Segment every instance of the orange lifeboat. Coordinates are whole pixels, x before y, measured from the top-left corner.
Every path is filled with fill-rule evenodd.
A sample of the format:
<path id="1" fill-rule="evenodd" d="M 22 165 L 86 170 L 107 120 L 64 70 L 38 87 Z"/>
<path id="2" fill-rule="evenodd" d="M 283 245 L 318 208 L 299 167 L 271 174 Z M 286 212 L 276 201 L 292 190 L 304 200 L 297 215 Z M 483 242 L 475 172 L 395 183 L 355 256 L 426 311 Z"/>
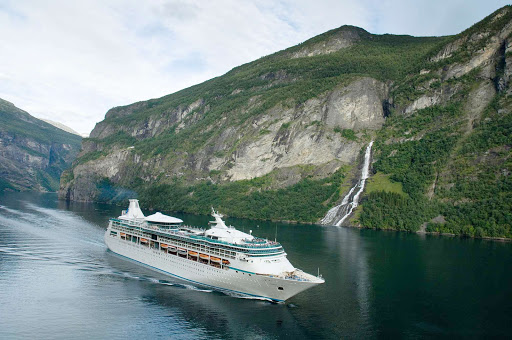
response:
<path id="1" fill-rule="evenodd" d="M 199 257 L 203 260 L 207 260 L 211 257 L 209 255 L 203 254 L 199 254 Z"/>
<path id="2" fill-rule="evenodd" d="M 190 256 L 197 257 L 198 255 L 198 253 L 194 251 L 189 250 L 188 253 Z"/>
<path id="3" fill-rule="evenodd" d="M 143 238 L 141 238 L 140 241 L 142 243 L 148 243 L 148 240 Z"/>
<path id="4" fill-rule="evenodd" d="M 126 234 L 121 232 L 120 235 L 122 236 L 126 236 Z"/>
<path id="5" fill-rule="evenodd" d="M 225 259 L 223 259 L 222 262 L 224 265 L 229 265 L 230 263 L 230 261 Z"/>
<path id="6" fill-rule="evenodd" d="M 160 245 L 162 249 L 163 247 L 164 249 L 168 248 L 168 245 L 163 243 Z"/>
<path id="7" fill-rule="evenodd" d="M 221 262 L 221 259 L 216 257 L 211 256 L 210 259 L 212 262 L 219 263 Z"/>

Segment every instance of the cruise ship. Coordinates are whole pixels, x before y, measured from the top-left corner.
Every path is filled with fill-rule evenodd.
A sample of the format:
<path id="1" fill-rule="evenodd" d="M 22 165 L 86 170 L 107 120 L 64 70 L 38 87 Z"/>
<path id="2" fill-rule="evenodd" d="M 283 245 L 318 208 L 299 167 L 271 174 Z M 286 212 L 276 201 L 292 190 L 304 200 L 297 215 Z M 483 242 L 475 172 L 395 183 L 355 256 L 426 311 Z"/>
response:
<path id="1" fill-rule="evenodd" d="M 164 273 L 196 284 L 238 296 L 258 298 L 278 302 L 282 302 L 307 289 L 325 282 L 321 275 L 314 276 L 294 267 L 288 260 L 281 244 L 275 241 L 259 238 L 236 229 L 226 225 L 221 215 L 212 208 L 212 215 L 215 220 L 211 222 L 209 230 L 184 226 L 182 220 L 158 212 L 147 217 L 142 213 L 137 199 L 131 199 L 127 210 L 119 217 L 110 219 L 105 235 L 105 243 L 111 251 Z"/>

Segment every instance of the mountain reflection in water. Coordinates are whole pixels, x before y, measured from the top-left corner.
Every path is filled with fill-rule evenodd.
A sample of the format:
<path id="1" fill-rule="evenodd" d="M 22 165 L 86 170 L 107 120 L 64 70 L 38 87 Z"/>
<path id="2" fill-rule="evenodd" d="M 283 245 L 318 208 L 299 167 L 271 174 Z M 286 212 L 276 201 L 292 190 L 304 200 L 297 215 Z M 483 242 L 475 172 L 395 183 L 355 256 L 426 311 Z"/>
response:
<path id="1" fill-rule="evenodd" d="M 342 337 L 472 335 L 506 336 L 510 334 L 512 327 L 507 318 L 512 307 L 512 244 L 477 240 L 414 235 L 402 233 L 253 221 L 230 218 L 227 222 L 246 230 L 252 229 L 255 235 L 273 239 L 277 226 L 279 239 L 293 264 L 309 273 L 323 273 L 326 283 L 298 295 L 283 304 L 238 298 L 190 284 L 154 271 L 109 252 L 103 242 L 103 234 L 109 218 L 119 215 L 121 207 L 86 203 L 69 203 L 57 200 L 56 194 L 2 193 L 0 200 L 0 338 L 123 338 L 127 337 L 150 338 L 338 338 Z M 182 214 L 172 214 L 192 225 L 205 226 L 210 217 Z"/>

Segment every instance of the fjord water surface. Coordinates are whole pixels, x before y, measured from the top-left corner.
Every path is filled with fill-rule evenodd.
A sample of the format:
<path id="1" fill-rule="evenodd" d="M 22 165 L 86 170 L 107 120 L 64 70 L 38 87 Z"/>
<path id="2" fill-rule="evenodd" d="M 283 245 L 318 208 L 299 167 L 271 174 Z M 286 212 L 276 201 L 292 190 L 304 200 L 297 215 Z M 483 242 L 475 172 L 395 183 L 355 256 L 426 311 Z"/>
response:
<path id="1" fill-rule="evenodd" d="M 340 228 L 231 219 L 226 221 L 257 235 L 273 239 L 276 234 L 294 265 L 310 273 L 317 273 L 318 267 L 326 280 L 325 284 L 300 294 L 283 304 L 237 298 L 174 279 L 119 257 L 107 250 L 103 242 L 103 234 L 110 217 L 119 215 L 121 207 L 84 203 L 69 203 L 58 201 L 56 194 L 0 193 L 0 338 L 88 338 L 170 338 L 193 339 L 228 338 L 241 339 L 375 337 L 462 336 L 510 336 L 512 329 L 512 243 Z M 174 214 L 192 225 L 206 225 L 209 216 Z"/>

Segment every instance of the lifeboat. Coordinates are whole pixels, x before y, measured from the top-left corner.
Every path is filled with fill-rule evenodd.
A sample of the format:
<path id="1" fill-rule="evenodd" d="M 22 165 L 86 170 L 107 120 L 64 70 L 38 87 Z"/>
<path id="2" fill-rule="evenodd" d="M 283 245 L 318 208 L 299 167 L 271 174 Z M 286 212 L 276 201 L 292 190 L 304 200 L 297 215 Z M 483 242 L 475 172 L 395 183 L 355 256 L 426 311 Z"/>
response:
<path id="1" fill-rule="evenodd" d="M 221 262 L 221 259 L 216 257 L 211 256 L 210 259 L 212 262 L 219 263 Z"/>
<path id="2" fill-rule="evenodd" d="M 160 245 L 162 249 L 163 247 L 164 249 L 168 248 L 168 245 L 163 243 Z"/>
<path id="3" fill-rule="evenodd" d="M 176 247 L 172 246 L 168 246 L 168 251 L 174 253 L 176 253 L 177 249 Z"/>
<path id="4" fill-rule="evenodd" d="M 209 260 L 210 256 L 205 254 L 199 254 L 199 257 L 203 260 Z"/>
<path id="5" fill-rule="evenodd" d="M 122 236 L 126 236 L 126 234 L 122 232 L 119 234 Z"/>
<path id="6" fill-rule="evenodd" d="M 230 261 L 225 259 L 223 259 L 222 262 L 224 265 L 229 265 L 230 263 Z"/>
<path id="7" fill-rule="evenodd" d="M 187 250 L 182 248 L 178 248 L 178 253 L 182 255 L 186 255 L 187 254 Z"/>
<path id="8" fill-rule="evenodd" d="M 142 243 L 148 243 L 148 240 L 143 238 L 141 238 L 140 241 Z"/>
<path id="9" fill-rule="evenodd" d="M 188 253 L 190 256 L 197 257 L 198 255 L 198 253 L 194 251 L 190 251 L 189 249 Z"/>

